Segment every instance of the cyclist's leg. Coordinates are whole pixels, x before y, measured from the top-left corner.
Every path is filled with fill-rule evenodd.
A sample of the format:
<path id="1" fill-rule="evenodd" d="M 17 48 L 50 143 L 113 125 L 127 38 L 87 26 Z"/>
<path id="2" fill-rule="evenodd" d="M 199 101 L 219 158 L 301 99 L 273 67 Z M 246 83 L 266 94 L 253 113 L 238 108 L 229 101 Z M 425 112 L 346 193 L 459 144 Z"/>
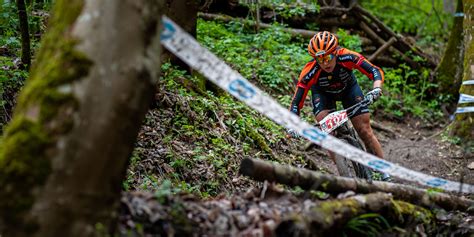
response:
<path id="1" fill-rule="evenodd" d="M 351 121 L 356 131 L 360 137 L 363 141 L 368 151 L 373 154 L 383 159 L 383 152 L 380 144 L 374 134 L 372 129 L 370 125 L 370 116 L 369 111 L 367 106 L 363 106 L 358 110 L 353 112 L 352 116 Z M 342 103 L 345 109 L 357 103 L 363 99 L 363 94 L 358 84 L 354 82 L 354 84 L 346 89 L 344 94 L 342 98 Z"/>
<path id="2" fill-rule="evenodd" d="M 365 145 L 369 152 L 381 158 L 383 158 L 383 151 L 380 144 L 373 131 L 370 125 L 370 114 L 368 113 L 363 113 L 365 114 L 361 114 L 357 115 L 351 119 L 352 124 L 363 141 Z"/>
<path id="3" fill-rule="evenodd" d="M 318 122 L 328 115 L 328 113 L 335 110 L 336 109 L 335 100 L 325 93 L 320 91 L 318 87 L 314 84 L 311 88 L 312 99 L 313 109 L 313 113 L 315 116 L 316 122 Z"/>
<path id="4" fill-rule="evenodd" d="M 313 114 L 315 115 L 315 119 L 317 123 L 326 117 L 330 112 L 335 110 L 336 106 L 335 101 L 326 94 L 321 92 L 315 84 L 311 88 L 312 99 L 313 109 Z M 332 152 L 328 151 L 329 156 L 334 162 L 335 160 L 335 154 Z"/>
<path id="5" fill-rule="evenodd" d="M 370 114 L 367 106 L 363 106 L 359 111 L 356 111 L 351 119 L 351 121 L 356 131 L 360 137 L 363 141 L 369 153 L 376 155 L 378 157 L 383 159 L 384 156 L 382 148 L 370 125 Z M 357 83 L 348 89 L 342 101 L 345 108 L 349 107 L 355 104 L 363 99 L 363 94 L 358 84 Z M 382 178 L 387 180 L 391 177 L 384 173 Z"/>

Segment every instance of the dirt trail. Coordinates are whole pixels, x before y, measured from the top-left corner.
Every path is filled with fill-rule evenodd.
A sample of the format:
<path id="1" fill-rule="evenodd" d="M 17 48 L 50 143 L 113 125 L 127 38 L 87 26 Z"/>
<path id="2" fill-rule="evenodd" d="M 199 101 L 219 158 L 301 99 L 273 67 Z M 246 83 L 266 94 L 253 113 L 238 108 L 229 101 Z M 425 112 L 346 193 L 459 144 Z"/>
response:
<path id="1" fill-rule="evenodd" d="M 380 142 L 384 151 L 384 159 L 413 170 L 454 181 L 460 182 L 462 175 L 464 183 L 474 184 L 474 171 L 467 168 L 470 163 L 474 162 L 474 155 L 465 153 L 462 147 L 443 140 L 442 137 L 444 126 L 428 126 L 422 127 L 421 122 L 414 120 L 406 124 L 378 120 L 376 122 L 380 127 L 385 128 L 390 131 L 385 131 L 374 127 L 374 131 Z M 333 174 L 338 174 L 335 166 L 327 156 L 313 151 L 306 152 L 307 158 L 317 166 L 308 168 L 323 170 Z M 409 183 L 406 181 L 395 178 L 394 182 L 403 183 Z"/>
<path id="2" fill-rule="evenodd" d="M 385 159 L 411 169 L 435 176 L 455 181 L 461 181 L 461 176 L 464 176 L 464 182 L 474 184 L 474 171 L 467 168 L 468 164 L 474 161 L 473 154 L 467 154 L 461 146 L 454 145 L 447 141 L 443 141 L 442 134 L 444 127 L 422 127 L 419 122 L 412 122 L 405 124 L 401 124 L 386 121 L 382 122 L 383 126 L 391 129 L 396 132 L 396 137 L 389 137 L 386 133 L 377 131 L 377 135 L 380 139 L 384 150 Z"/>

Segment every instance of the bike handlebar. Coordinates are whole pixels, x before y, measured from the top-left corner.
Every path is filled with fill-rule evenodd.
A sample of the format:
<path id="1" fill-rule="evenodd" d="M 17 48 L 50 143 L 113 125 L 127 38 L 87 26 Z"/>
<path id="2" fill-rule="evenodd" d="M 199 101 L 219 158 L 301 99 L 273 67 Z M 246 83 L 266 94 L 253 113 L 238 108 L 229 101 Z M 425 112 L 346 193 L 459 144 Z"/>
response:
<path id="1" fill-rule="evenodd" d="M 374 101 L 369 99 L 366 97 L 364 97 L 364 99 L 357 103 L 353 105 L 348 108 L 344 109 L 348 112 L 352 110 L 357 110 L 362 108 L 362 106 L 367 106 L 373 103 Z M 348 117 L 353 117 L 351 116 L 350 116 Z M 352 112 L 351 114 L 353 114 Z"/>

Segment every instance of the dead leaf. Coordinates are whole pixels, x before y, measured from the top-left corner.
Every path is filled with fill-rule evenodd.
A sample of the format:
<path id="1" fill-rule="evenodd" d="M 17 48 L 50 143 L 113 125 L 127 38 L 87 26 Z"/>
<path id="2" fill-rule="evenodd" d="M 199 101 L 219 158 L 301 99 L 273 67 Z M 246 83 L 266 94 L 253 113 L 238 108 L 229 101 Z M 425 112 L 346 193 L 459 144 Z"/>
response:
<path id="1" fill-rule="evenodd" d="M 474 168 L 474 162 L 471 162 L 467 167 L 468 169 L 473 170 Z"/>

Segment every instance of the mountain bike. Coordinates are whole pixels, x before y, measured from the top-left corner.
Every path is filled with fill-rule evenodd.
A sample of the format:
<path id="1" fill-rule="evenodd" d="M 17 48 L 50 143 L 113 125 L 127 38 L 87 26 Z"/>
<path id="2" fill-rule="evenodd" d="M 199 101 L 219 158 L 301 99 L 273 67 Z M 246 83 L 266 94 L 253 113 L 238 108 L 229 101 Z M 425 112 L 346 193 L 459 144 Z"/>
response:
<path id="1" fill-rule="evenodd" d="M 348 108 L 330 113 L 325 118 L 320 121 L 318 125 L 322 131 L 328 134 L 334 131 L 334 136 L 351 145 L 366 152 L 366 149 L 349 120 L 352 116 L 364 106 L 370 105 L 374 101 L 367 98 L 364 98 L 363 100 Z M 350 177 L 356 177 L 365 179 L 371 182 L 372 180 L 372 170 L 364 165 L 351 161 L 340 155 L 335 154 L 335 163 L 339 173 L 341 176 Z"/>

